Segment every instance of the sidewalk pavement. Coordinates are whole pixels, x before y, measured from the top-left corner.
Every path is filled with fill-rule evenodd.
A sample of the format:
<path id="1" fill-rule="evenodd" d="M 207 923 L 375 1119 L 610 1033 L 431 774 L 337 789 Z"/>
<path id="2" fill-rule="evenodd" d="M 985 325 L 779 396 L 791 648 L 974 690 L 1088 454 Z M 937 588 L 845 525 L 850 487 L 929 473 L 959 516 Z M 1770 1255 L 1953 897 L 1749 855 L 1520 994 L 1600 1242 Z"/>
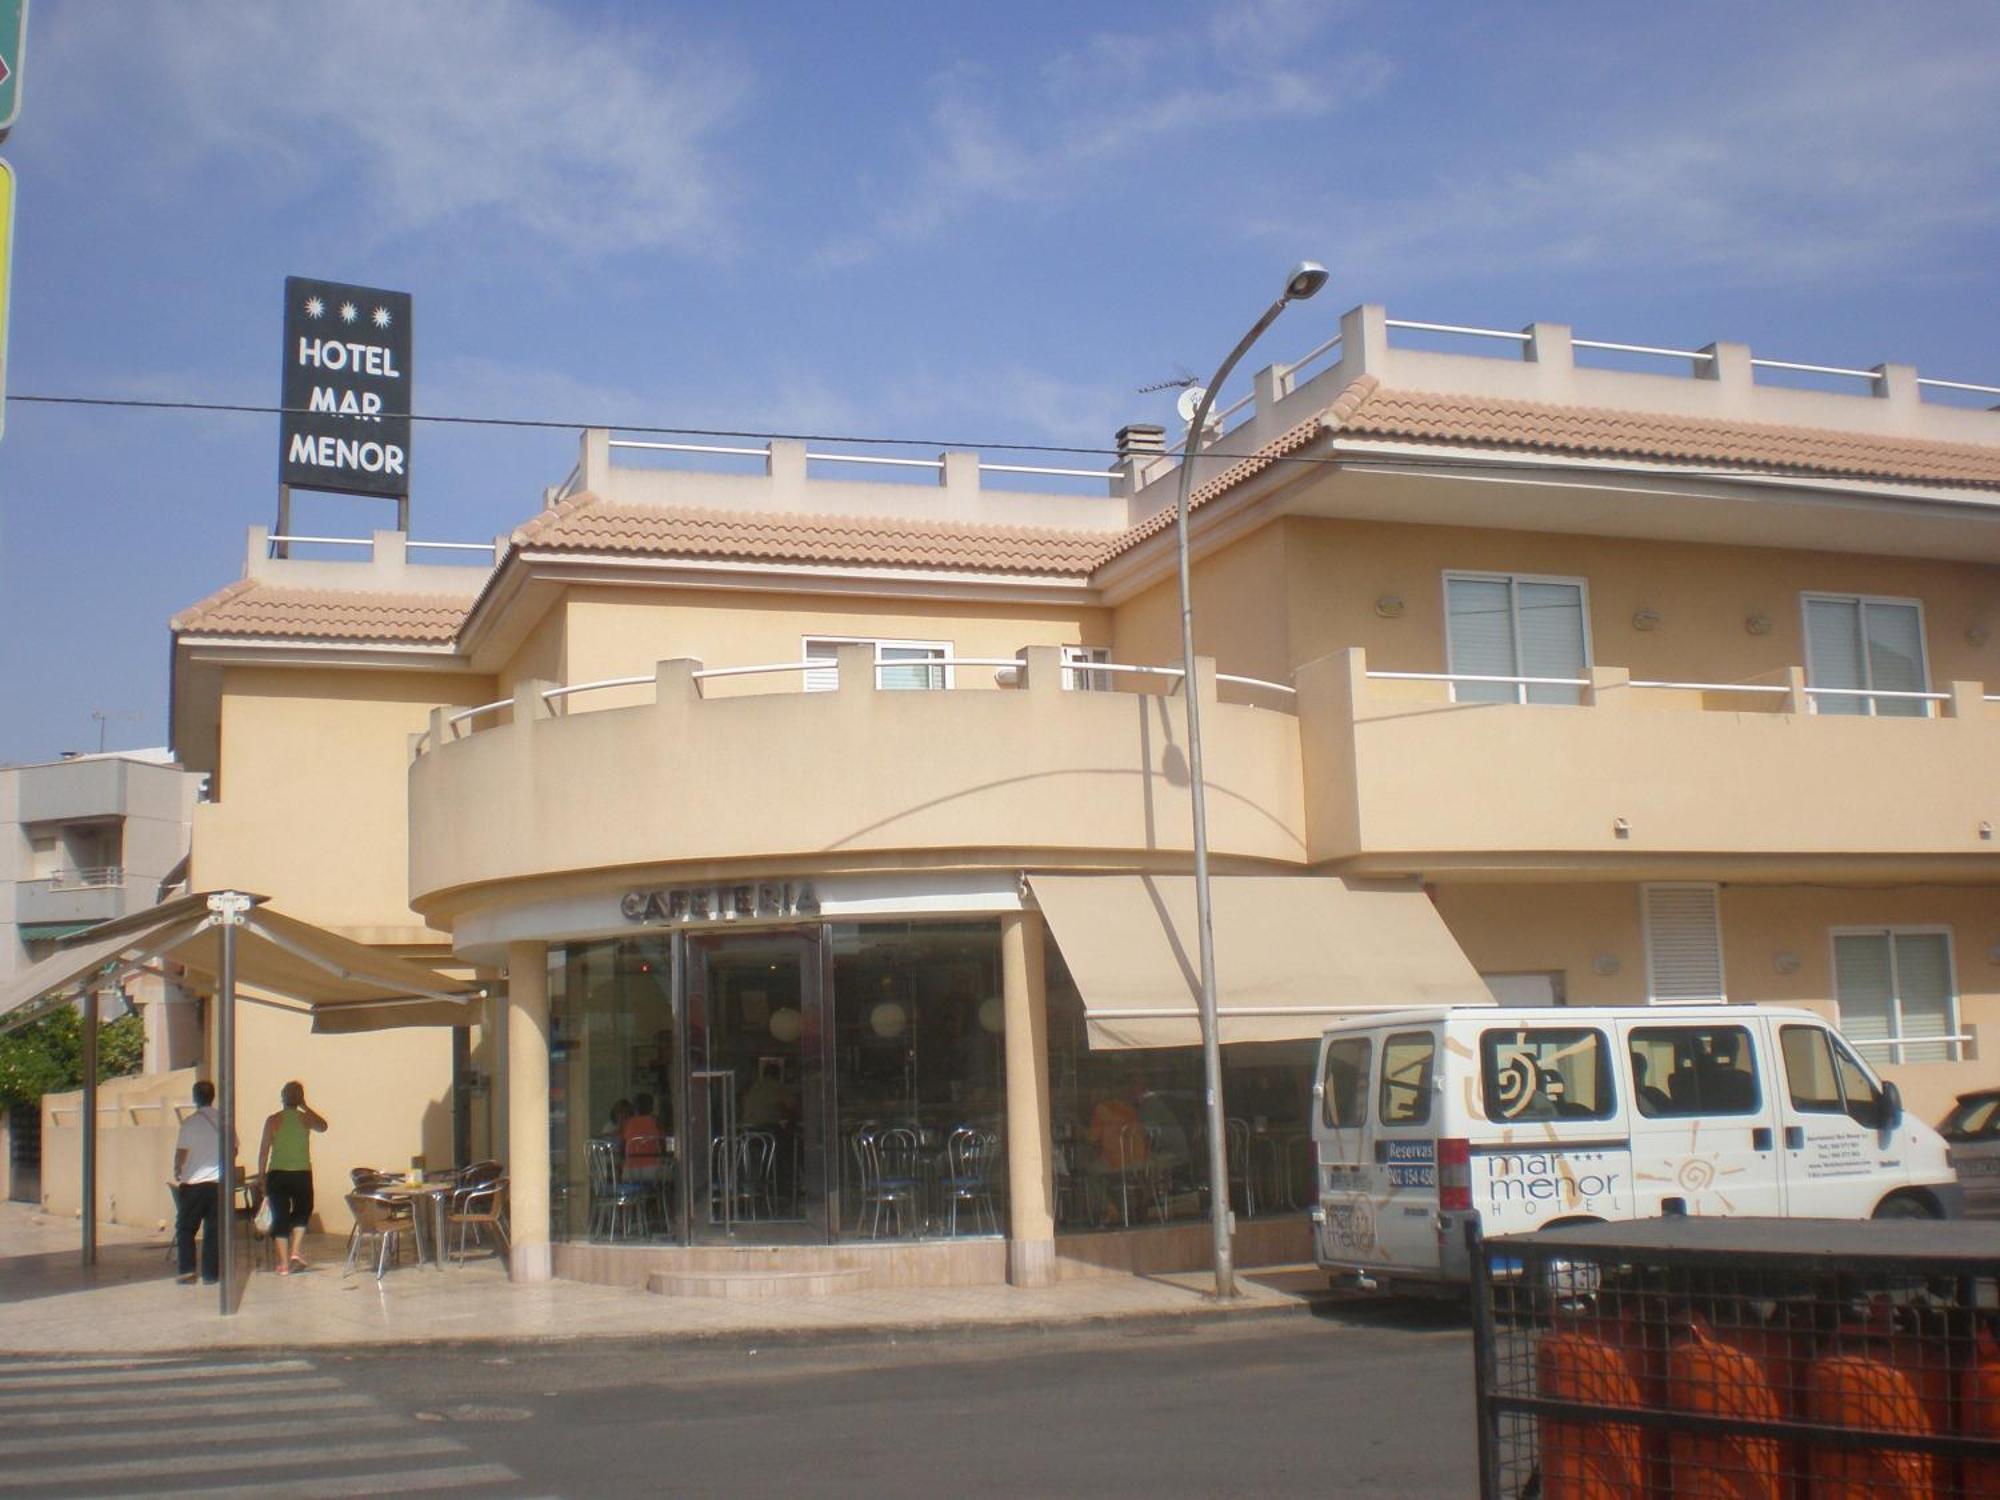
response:
<path id="1" fill-rule="evenodd" d="M 342 1240 L 316 1236 L 307 1249 L 317 1268 L 282 1278 L 264 1271 L 252 1274 L 236 1316 L 219 1316 L 215 1287 L 176 1284 L 169 1236 L 113 1225 L 100 1225 L 98 1266 L 87 1271 L 80 1264 L 78 1222 L 8 1202 L 0 1214 L 0 1354 L 151 1354 L 232 1349 L 339 1349 L 475 1342 L 562 1342 L 591 1339 L 725 1340 L 784 1343 L 848 1337 L 1089 1325 L 1102 1321 L 1228 1318 L 1305 1311 L 1326 1280 L 1310 1266 L 1238 1272 L 1240 1299 L 1224 1307 L 1203 1295 L 1213 1282 L 1208 1273 L 1093 1277 L 1035 1290 L 1000 1286 L 865 1290 L 798 1300 L 681 1298 L 568 1281 L 516 1286 L 490 1258 L 439 1270 L 403 1264 L 378 1283 L 368 1269 L 341 1275 Z"/>

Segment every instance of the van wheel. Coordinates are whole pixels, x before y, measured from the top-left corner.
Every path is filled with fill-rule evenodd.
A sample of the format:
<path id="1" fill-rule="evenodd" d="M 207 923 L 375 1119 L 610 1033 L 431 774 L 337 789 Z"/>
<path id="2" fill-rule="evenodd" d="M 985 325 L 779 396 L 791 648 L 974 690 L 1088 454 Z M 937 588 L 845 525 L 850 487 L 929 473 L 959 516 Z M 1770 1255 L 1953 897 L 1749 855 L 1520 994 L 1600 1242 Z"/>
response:
<path id="1" fill-rule="evenodd" d="M 1935 1204 L 1923 1195 L 1911 1192 L 1897 1192 L 1886 1197 L 1875 1209 L 1873 1218 L 1880 1220 L 1907 1219 L 1939 1219 L 1943 1216 Z"/>

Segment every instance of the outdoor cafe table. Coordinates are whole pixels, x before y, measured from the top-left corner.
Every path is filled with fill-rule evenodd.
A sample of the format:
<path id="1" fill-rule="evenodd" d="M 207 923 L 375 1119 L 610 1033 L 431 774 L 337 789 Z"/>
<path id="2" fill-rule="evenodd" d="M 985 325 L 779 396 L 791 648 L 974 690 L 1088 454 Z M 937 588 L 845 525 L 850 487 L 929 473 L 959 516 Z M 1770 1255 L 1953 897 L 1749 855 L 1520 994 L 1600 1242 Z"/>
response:
<path id="1" fill-rule="evenodd" d="M 447 1213 L 451 1199 L 458 1186 L 456 1174 L 428 1179 L 420 1184 L 397 1181 L 380 1184 L 368 1190 L 379 1196 L 410 1202 L 412 1206 L 412 1227 L 416 1237 L 420 1265 L 423 1261 L 425 1248 L 425 1215 L 418 1200 L 427 1199 L 435 1238 L 432 1242 L 430 1259 L 436 1269 L 443 1270 L 447 1232 Z"/>

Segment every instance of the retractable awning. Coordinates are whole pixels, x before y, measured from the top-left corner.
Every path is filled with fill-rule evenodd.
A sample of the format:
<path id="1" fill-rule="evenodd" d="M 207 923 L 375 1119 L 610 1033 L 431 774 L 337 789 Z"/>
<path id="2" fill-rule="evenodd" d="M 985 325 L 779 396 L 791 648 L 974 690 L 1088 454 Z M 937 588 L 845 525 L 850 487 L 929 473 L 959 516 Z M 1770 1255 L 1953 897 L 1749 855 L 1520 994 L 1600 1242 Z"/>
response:
<path id="1" fill-rule="evenodd" d="M 1301 877 L 1217 877 L 1211 881 L 1220 1040 L 1224 1043 L 1313 1039 L 1342 1015 L 1407 1006 L 1492 1003 L 1490 994 L 1421 889 L 1412 884 Z M 1030 875 L 1027 879 L 1082 999 L 1090 1048 L 1112 1050 L 1199 1045 L 1199 957 L 1193 877 Z"/>
<path id="2" fill-rule="evenodd" d="M 353 1032 L 423 1025 L 466 1025 L 478 1020 L 480 991 L 413 962 L 385 954 L 258 904 L 245 913 L 237 934 L 236 973 L 237 984 L 291 1001 L 311 1012 L 315 1032 Z M 116 974 L 154 959 L 171 961 L 212 979 L 221 975 L 220 936 L 205 894 L 199 892 L 74 934 L 59 951 L 0 987 L 0 1031 L 16 1030 L 66 1003 L 77 991 L 101 983 L 108 968 Z"/>

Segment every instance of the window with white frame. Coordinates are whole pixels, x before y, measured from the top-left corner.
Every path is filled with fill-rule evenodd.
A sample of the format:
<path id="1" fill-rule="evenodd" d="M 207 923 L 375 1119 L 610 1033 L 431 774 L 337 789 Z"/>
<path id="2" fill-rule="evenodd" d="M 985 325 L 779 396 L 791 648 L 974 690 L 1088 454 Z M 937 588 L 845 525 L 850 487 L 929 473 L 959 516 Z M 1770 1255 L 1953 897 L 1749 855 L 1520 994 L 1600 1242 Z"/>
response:
<path id="1" fill-rule="evenodd" d="M 1486 678 L 1551 678 L 1571 680 L 1584 678 L 1590 657 L 1584 581 L 1514 574 L 1446 573 L 1448 672 Z M 1451 684 L 1455 701 L 1580 704 L 1579 687 L 1509 681 L 1457 681 Z"/>
<path id="2" fill-rule="evenodd" d="M 1931 713 L 1928 700 L 1870 696 L 1871 692 L 1918 693 L 1929 691 L 1922 612 L 1918 601 L 1850 595 L 1807 594 L 1803 596 L 1809 688 L 1858 689 L 1857 693 L 1817 692 L 1811 695 L 1812 711 L 1822 714 L 1923 717 Z"/>
<path id="3" fill-rule="evenodd" d="M 1877 1062 L 1922 1062 L 1958 1059 L 1956 994 L 1949 929 L 1888 927 L 1835 929 L 1832 939 L 1839 1030 L 1857 1047 L 1869 1052 Z"/>
<path id="4" fill-rule="evenodd" d="M 805 691 L 835 691 L 839 686 L 836 648 L 841 645 L 860 644 L 873 646 L 877 668 L 877 686 L 885 690 L 937 690 L 952 687 L 952 667 L 927 663 L 945 663 L 952 655 L 951 643 L 866 638 L 817 636 L 803 639 L 803 660 L 826 665 L 809 667 L 805 672 Z"/>
<path id="5" fill-rule="evenodd" d="M 1657 1004 L 1717 1002 L 1726 999 L 1719 915 L 1719 888 L 1713 884 L 1671 883 L 1642 886 L 1642 921 L 1646 953 L 1649 1003 Z"/>
<path id="6" fill-rule="evenodd" d="M 1110 660 L 1108 648 L 1077 645 L 1066 645 L 1061 648 L 1063 667 L 1062 682 L 1064 689 L 1082 691 L 1110 691 L 1112 686 L 1110 673 L 1087 670 L 1091 665 L 1106 663 Z"/>

